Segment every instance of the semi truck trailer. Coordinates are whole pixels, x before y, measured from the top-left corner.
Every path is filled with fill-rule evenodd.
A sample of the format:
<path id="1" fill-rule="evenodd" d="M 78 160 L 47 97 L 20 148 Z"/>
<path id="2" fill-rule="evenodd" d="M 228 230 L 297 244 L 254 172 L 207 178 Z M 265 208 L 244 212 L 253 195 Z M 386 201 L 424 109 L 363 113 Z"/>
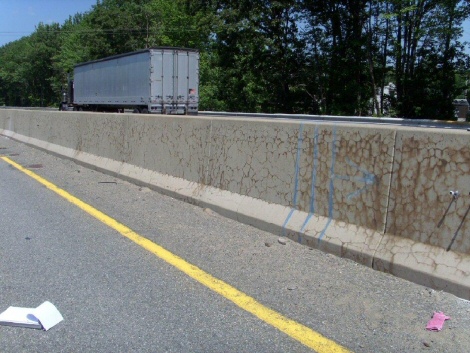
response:
<path id="1" fill-rule="evenodd" d="M 130 109 L 135 113 L 170 114 L 197 114 L 199 98 L 198 94 L 199 74 L 199 54 L 197 50 L 184 48 L 157 47 L 109 57 L 75 65 L 73 75 L 73 80 L 69 80 L 68 93 L 66 97 L 66 102 L 61 103 L 61 109 L 68 108 L 80 111 L 108 111 L 121 112 L 125 109 Z"/>

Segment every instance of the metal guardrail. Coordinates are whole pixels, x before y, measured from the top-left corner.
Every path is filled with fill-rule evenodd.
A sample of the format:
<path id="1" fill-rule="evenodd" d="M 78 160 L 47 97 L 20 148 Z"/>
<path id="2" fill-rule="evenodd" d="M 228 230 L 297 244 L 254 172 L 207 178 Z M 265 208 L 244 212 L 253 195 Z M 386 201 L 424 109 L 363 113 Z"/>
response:
<path id="1" fill-rule="evenodd" d="M 47 111 L 58 111 L 58 107 L 20 107 L 4 106 L 0 106 L 0 109 L 13 109 L 26 110 L 30 110 Z"/>
<path id="2" fill-rule="evenodd" d="M 434 128 L 457 129 L 466 129 L 470 131 L 470 122 L 446 121 L 423 119 L 410 119 L 386 117 L 373 117 L 351 116 L 312 115 L 302 114 L 277 114 L 255 113 L 220 112 L 210 111 L 199 111 L 200 114 L 212 116 L 242 117 L 245 118 L 261 118 L 276 119 L 299 120 L 318 121 L 329 122 L 348 122 L 352 123 L 396 125 Z"/>

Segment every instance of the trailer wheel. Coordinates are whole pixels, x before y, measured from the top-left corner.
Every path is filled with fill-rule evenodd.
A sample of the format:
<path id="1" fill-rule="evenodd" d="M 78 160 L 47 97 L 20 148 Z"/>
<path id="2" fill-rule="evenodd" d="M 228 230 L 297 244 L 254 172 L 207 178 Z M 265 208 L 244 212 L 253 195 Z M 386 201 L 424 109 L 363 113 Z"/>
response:
<path id="1" fill-rule="evenodd" d="M 78 111 L 83 112 L 84 111 L 83 107 L 79 107 L 78 110 Z"/>
<path id="2" fill-rule="evenodd" d="M 133 109 L 133 113 L 139 114 L 140 112 L 141 114 L 140 108 L 137 107 Z"/>
<path id="3" fill-rule="evenodd" d="M 143 108 L 141 112 L 143 114 L 148 114 L 149 112 L 148 113 L 148 108 Z"/>

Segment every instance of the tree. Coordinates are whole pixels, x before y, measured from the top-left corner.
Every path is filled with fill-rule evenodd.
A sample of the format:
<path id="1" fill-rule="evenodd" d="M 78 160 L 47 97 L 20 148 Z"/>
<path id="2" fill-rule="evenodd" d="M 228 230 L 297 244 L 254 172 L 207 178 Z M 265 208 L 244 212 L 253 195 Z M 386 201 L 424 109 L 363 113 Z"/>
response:
<path id="1" fill-rule="evenodd" d="M 52 84 L 55 72 L 54 72 L 52 59 L 59 49 L 59 34 L 60 26 L 56 24 L 47 25 L 40 23 L 33 34 L 0 48 L 0 55 L 2 63 L 0 70 L 0 77 L 2 81 L 2 92 L 4 96 L 4 103 L 8 105 L 19 106 L 47 106 L 57 102 L 56 95 Z"/>
<path id="2" fill-rule="evenodd" d="M 318 0 L 98 0 L 89 12 L 72 16 L 64 24 L 38 25 L 34 34 L 0 48 L 0 101 L 10 105 L 49 105 L 57 101 L 70 73 L 76 64 L 109 56 L 156 46 L 179 46 L 200 49 L 200 109 L 238 111 L 356 115 L 392 113 L 407 118 L 421 117 L 447 120 L 453 116 L 452 101 L 466 86 L 455 78 L 470 68 L 468 56 L 459 40 L 463 21 L 470 17 L 470 0 Z M 390 81 L 396 85 L 396 97 L 385 97 L 385 87 Z"/>
<path id="3" fill-rule="evenodd" d="M 321 82 L 322 92 L 321 91 L 323 109 L 326 114 L 357 115 L 367 114 L 372 94 L 370 78 L 368 54 L 366 50 L 370 41 L 365 32 L 365 28 L 368 17 L 366 0 L 350 0 L 320 1 L 304 0 L 302 5 L 306 12 L 307 34 L 306 40 L 308 44 L 310 60 L 317 68 L 315 81 Z"/>
<path id="4" fill-rule="evenodd" d="M 394 20 L 394 29 L 395 35 L 391 42 L 393 46 L 392 59 L 395 64 L 394 75 L 397 88 L 397 110 L 399 115 L 412 118 L 416 117 L 436 119 L 453 119 L 453 113 L 452 102 L 457 93 L 455 77 L 458 61 L 464 58 L 463 48 L 458 42 L 463 20 L 469 16 L 470 3 L 466 1 L 452 0 L 396 0 L 392 2 L 392 13 L 388 15 Z"/>

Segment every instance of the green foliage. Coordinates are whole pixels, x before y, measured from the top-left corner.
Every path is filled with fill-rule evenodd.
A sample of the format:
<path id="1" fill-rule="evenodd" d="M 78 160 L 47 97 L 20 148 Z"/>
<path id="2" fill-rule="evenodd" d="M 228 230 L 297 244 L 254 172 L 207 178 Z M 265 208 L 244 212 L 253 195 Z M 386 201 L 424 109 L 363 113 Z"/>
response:
<path id="1" fill-rule="evenodd" d="M 72 16 L 62 24 L 39 24 L 33 34 L 0 48 L 0 104 L 19 106 L 37 105 L 42 106 L 57 104 L 70 72 L 77 63 L 150 47 L 169 46 L 196 48 L 200 50 L 200 110 L 208 110 L 356 115 L 391 115 L 440 119 L 453 119 L 453 99 L 462 94 L 467 84 L 462 78 L 470 67 L 470 61 L 463 44 L 459 42 L 463 20 L 470 18 L 470 0 L 398 0 L 378 1 L 356 0 L 249 0 L 99 0 L 88 12 Z M 392 81 L 396 87 L 392 93 L 384 89 Z"/>
<path id="2" fill-rule="evenodd" d="M 0 77 L 2 82 L 1 91 L 3 98 L 5 104 L 23 106 L 27 105 L 40 106 L 46 106 L 51 104 L 54 100 L 54 93 L 52 84 L 54 73 L 52 58 L 57 52 L 59 45 L 59 31 L 60 27 L 58 24 L 46 25 L 40 23 L 33 34 L 0 48 L 0 55 L 2 64 L 0 68 Z"/>

